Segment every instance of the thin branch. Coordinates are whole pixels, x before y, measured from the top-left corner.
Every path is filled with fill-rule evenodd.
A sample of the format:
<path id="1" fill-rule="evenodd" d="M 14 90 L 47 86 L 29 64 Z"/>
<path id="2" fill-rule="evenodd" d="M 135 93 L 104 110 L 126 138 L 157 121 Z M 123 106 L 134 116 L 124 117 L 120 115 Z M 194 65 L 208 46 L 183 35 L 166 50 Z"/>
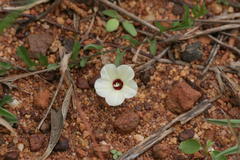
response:
<path id="1" fill-rule="evenodd" d="M 214 45 L 210 53 L 209 57 L 207 61 L 207 64 L 202 73 L 203 76 L 208 70 L 210 66 L 215 58 L 215 55 L 216 57 L 218 50 L 219 52 L 220 46 L 219 44 L 214 44 Z M 220 40 L 218 41 L 222 41 L 224 36 L 222 35 L 221 34 L 219 38 Z"/>
<path id="2" fill-rule="evenodd" d="M 237 47 L 231 46 L 221 41 L 210 35 L 208 35 L 209 37 L 221 45 L 233 51 L 239 56 L 240 56 L 240 51 Z"/>

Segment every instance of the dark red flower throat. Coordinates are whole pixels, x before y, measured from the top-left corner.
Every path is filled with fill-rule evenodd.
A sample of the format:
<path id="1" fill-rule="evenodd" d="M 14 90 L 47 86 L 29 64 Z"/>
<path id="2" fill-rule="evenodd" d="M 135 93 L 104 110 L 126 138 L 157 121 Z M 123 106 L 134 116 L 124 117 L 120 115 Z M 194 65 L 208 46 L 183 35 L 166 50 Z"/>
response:
<path id="1" fill-rule="evenodd" d="M 121 90 L 123 86 L 123 81 L 121 79 L 117 79 L 113 81 L 112 85 L 115 90 Z"/>

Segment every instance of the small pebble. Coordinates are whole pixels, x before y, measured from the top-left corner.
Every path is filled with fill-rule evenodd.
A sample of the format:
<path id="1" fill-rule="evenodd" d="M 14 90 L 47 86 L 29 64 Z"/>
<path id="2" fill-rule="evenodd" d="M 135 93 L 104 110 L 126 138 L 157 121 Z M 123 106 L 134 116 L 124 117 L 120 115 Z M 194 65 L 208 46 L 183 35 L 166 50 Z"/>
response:
<path id="1" fill-rule="evenodd" d="M 182 60 L 187 62 L 191 62 L 197 60 L 199 60 L 202 56 L 203 55 L 201 49 L 201 42 L 198 41 L 198 42 L 193 43 L 187 46 L 185 50 L 182 54 Z"/>
<path id="2" fill-rule="evenodd" d="M 58 24 L 64 25 L 63 24 L 65 23 L 65 19 L 64 21 L 63 17 L 57 17 L 57 20 L 56 20 Z"/>
<path id="3" fill-rule="evenodd" d="M 186 141 L 185 140 L 193 138 L 195 133 L 193 129 L 187 129 L 183 131 L 179 134 L 178 138 L 180 142 L 182 141 Z"/>
<path id="4" fill-rule="evenodd" d="M 69 140 L 68 139 L 64 137 L 60 137 L 60 138 L 54 149 L 54 151 L 64 152 L 65 151 L 69 149 Z"/>
<path id="5" fill-rule="evenodd" d="M 24 148 L 24 144 L 20 143 L 16 145 L 18 146 L 17 147 L 20 152 L 22 152 Z"/>
<path id="6" fill-rule="evenodd" d="M 137 143 L 139 143 L 143 141 L 144 139 L 144 137 L 142 135 L 138 134 L 134 135 L 133 137 Z"/>
<path id="7" fill-rule="evenodd" d="M 43 146 L 45 139 L 44 141 L 44 136 L 41 134 L 33 134 L 35 135 L 31 135 L 29 139 L 30 147 L 31 152 L 36 152 L 40 150 Z"/>
<path id="8" fill-rule="evenodd" d="M 7 152 L 4 156 L 3 160 L 18 160 L 19 154 L 19 152 L 13 151 L 9 152 Z"/>
<path id="9" fill-rule="evenodd" d="M 79 77 L 77 79 L 77 84 L 76 84 L 78 88 L 83 89 L 89 89 L 90 87 L 87 80 L 85 78 Z"/>

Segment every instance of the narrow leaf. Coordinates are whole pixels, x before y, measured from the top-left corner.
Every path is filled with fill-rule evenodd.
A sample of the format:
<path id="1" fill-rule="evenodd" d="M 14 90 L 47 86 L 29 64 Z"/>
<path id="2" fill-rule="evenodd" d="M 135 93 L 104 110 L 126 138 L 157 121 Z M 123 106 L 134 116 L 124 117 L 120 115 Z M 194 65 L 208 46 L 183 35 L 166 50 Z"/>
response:
<path id="1" fill-rule="evenodd" d="M 132 37 L 133 36 L 128 35 L 124 35 L 123 37 L 122 35 L 122 38 L 128 40 L 133 46 L 137 46 L 140 45 L 140 42 Z"/>
<path id="2" fill-rule="evenodd" d="M 117 19 L 113 18 L 113 19 L 108 20 L 106 24 L 106 28 L 107 32 L 112 32 L 118 29 L 119 25 L 119 21 Z"/>
<path id="3" fill-rule="evenodd" d="M 227 160 L 227 159 L 224 155 L 220 156 L 218 157 L 220 158 L 216 158 L 217 156 L 220 152 L 221 151 L 215 151 L 217 150 L 210 152 L 210 154 L 212 158 L 212 160 Z"/>
<path id="4" fill-rule="evenodd" d="M 39 56 L 39 61 L 41 65 L 48 66 L 48 60 L 47 56 L 45 56 L 41 54 Z"/>
<path id="5" fill-rule="evenodd" d="M 32 67 L 36 65 L 29 57 L 28 52 L 26 48 L 22 46 L 21 46 L 17 48 L 17 54 L 24 62 L 28 67 Z"/>
<path id="6" fill-rule="evenodd" d="M 228 126 L 229 124 L 233 127 L 238 127 L 239 129 L 240 125 L 240 119 L 229 119 L 231 120 L 223 119 L 207 119 L 207 122 L 219 125 Z"/>
<path id="7" fill-rule="evenodd" d="M 9 95 L 4 95 L 2 99 L 0 101 L 0 107 L 1 107 L 8 103 L 12 102 L 12 97 Z"/>
<path id="8" fill-rule="evenodd" d="M 181 151 L 187 154 L 193 154 L 199 151 L 201 147 L 200 143 L 196 140 L 192 139 L 191 139 L 184 141 L 180 143 L 179 148 Z"/>
<path id="9" fill-rule="evenodd" d="M 8 129 L 12 134 L 12 135 L 17 136 L 17 134 L 10 124 L 5 120 L 4 119 L 0 117 L 0 125 L 1 125 Z"/>
<path id="10" fill-rule="evenodd" d="M 73 60 L 77 60 L 81 46 L 79 42 L 80 41 L 75 41 L 73 46 L 71 59 Z"/>
<path id="11" fill-rule="evenodd" d="M 3 31 L 3 30 L 11 25 L 13 25 L 11 24 L 15 22 L 14 21 L 18 18 L 22 11 L 14 11 L 10 13 L 5 17 L 1 20 L 0 21 L 0 35 Z"/>
<path id="12" fill-rule="evenodd" d="M 95 44 L 88 44 L 90 45 L 86 45 L 84 48 L 84 50 L 95 50 L 93 49 L 98 50 L 103 49 L 103 46 Z"/>
<path id="13" fill-rule="evenodd" d="M 133 36 L 135 36 L 133 37 L 137 36 L 137 32 L 133 24 L 128 21 L 123 21 L 122 24 L 124 29 Z"/>
<path id="14" fill-rule="evenodd" d="M 155 38 L 154 40 L 150 40 L 150 45 L 149 49 L 151 54 L 154 56 L 156 55 L 157 51 L 157 42 Z"/>
<path id="15" fill-rule="evenodd" d="M 10 123 L 16 123 L 17 121 L 17 117 L 13 114 L 7 110 L 1 107 L 0 108 L 0 118 L 1 116 L 5 118 L 5 120 L 9 122 Z"/>
<path id="16" fill-rule="evenodd" d="M 113 10 L 104 10 L 102 13 L 107 16 L 111 17 L 112 18 L 116 18 L 117 19 L 121 17 L 118 13 L 117 11 Z"/>
<path id="17" fill-rule="evenodd" d="M 10 63 L 4 62 L 0 62 L 0 68 L 3 69 L 8 70 L 12 68 L 12 65 Z"/>
<path id="18" fill-rule="evenodd" d="M 168 29 L 168 28 L 162 25 L 161 24 L 160 22 L 156 22 L 154 23 L 156 27 L 158 27 L 161 33 L 167 31 Z"/>
<path id="19" fill-rule="evenodd" d="M 218 160 L 218 158 L 223 157 L 221 156 L 225 155 L 223 156 L 237 153 L 239 153 L 240 149 L 239 146 L 234 146 L 232 147 L 227 149 L 223 151 L 216 155 L 216 159 Z"/>
<path id="20" fill-rule="evenodd" d="M 55 63 L 53 64 L 48 64 L 47 69 L 51 70 L 55 70 L 60 67 L 59 66 L 59 65 Z"/>
<path id="21" fill-rule="evenodd" d="M 122 63 L 123 57 L 126 53 L 127 52 L 121 52 L 119 48 L 118 48 L 116 52 L 117 52 L 117 54 L 115 60 L 115 65 L 118 66 Z"/>
<path id="22" fill-rule="evenodd" d="M 81 58 L 80 60 L 80 64 L 79 64 L 81 68 L 85 67 L 88 61 L 88 59 L 86 58 Z"/>

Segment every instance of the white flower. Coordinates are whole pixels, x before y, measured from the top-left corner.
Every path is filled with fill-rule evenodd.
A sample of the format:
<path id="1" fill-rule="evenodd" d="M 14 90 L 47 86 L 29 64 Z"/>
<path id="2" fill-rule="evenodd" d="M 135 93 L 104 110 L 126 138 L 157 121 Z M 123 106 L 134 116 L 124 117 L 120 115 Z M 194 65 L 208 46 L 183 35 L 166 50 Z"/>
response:
<path id="1" fill-rule="evenodd" d="M 97 79 L 94 86 L 97 94 L 102 97 L 104 97 L 107 103 L 111 106 L 115 106 L 119 105 L 123 102 L 125 98 L 130 98 L 134 97 L 137 93 L 138 86 L 137 85 L 135 81 L 133 80 L 134 76 L 134 72 L 132 68 L 130 66 L 126 65 L 121 65 L 117 67 L 113 64 L 106 64 L 101 70 L 100 75 L 101 73 L 101 78 Z"/>

